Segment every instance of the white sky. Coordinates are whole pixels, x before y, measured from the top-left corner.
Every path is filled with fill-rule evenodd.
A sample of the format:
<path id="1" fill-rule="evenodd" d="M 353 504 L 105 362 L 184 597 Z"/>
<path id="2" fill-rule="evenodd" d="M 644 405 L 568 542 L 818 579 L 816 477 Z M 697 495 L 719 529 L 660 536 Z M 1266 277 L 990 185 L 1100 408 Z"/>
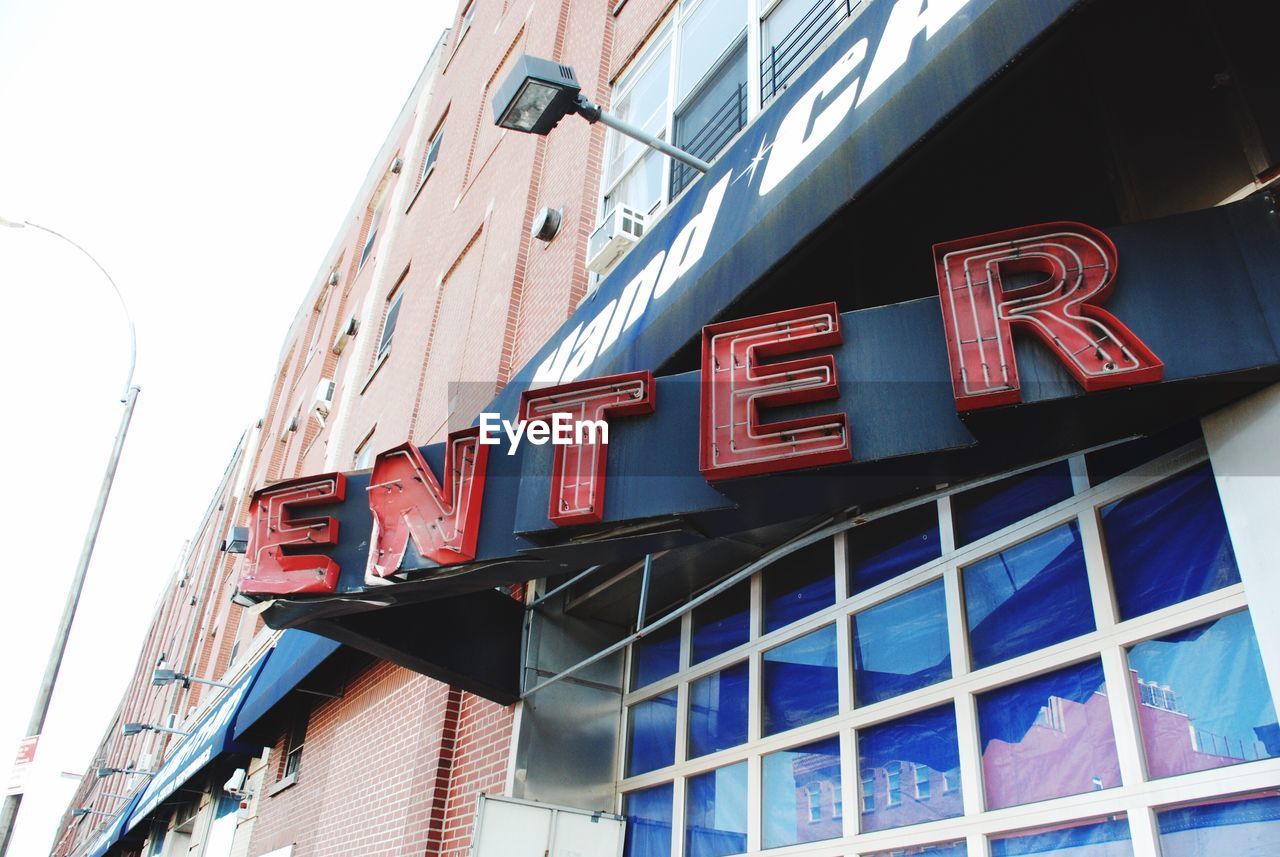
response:
<path id="1" fill-rule="evenodd" d="M 188 536 L 193 533 L 243 428 L 261 415 L 285 330 L 432 47 L 457 8 L 454 0 L 307 0 L 235 0 L 214 4 L 126 0 L 0 0 L 0 216 L 48 225 L 82 244 L 109 270 L 124 292 L 138 328 L 140 397 L 13 843 L 11 857 L 45 854 L 76 783 L 57 772 L 85 770 L 132 671 L 156 599 Z M 70 246 L 35 230 L 0 229 L 0 377 L 4 491 L 0 498 L 0 775 L 5 781 L 35 693 L 123 406 L 118 401 L 127 365 L 127 328 L 106 280 Z"/>

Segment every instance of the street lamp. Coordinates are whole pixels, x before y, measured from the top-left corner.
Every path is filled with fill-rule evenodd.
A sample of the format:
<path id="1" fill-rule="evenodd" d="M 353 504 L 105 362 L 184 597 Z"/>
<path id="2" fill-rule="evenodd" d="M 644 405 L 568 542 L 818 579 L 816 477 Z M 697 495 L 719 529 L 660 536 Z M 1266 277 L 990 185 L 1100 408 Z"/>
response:
<path id="1" fill-rule="evenodd" d="M 103 779 L 115 773 L 144 776 L 154 776 L 156 772 L 152 771 L 137 769 L 131 767 L 121 768 L 105 766 L 98 766 L 95 771 L 96 778 Z"/>
<path id="2" fill-rule="evenodd" d="M 132 736 L 146 731 L 150 731 L 185 736 L 189 736 L 191 733 L 187 731 L 160 726 L 152 724 L 131 722 L 122 724 L 122 734 L 125 736 Z"/>
<path id="3" fill-rule="evenodd" d="M 128 323 L 130 343 L 130 361 L 121 399 L 125 406 L 112 451 L 83 543 L 81 552 L 47 664 L 32 710 L 26 735 L 36 737 L 42 732 L 56 681 L 69 639 L 69 635 L 120 457 L 140 389 L 133 381 L 137 350 L 135 326 L 120 289 L 105 268 L 82 246 L 55 230 L 27 221 L 15 221 L 0 217 L 0 225 L 12 228 L 34 228 L 52 235 L 69 244 L 89 259 L 108 280 L 120 303 Z M 6 795 L 0 813 L 0 857 L 6 855 L 22 799 L 22 793 Z"/>
<path id="4" fill-rule="evenodd" d="M 571 67 L 529 55 L 522 55 L 515 63 L 512 70 L 497 90 L 492 103 L 495 124 L 503 128 L 546 136 L 566 115 L 577 113 L 589 123 L 599 122 L 703 173 L 710 169 L 710 164 L 655 136 L 642 129 L 604 111 L 581 94 L 581 88 Z"/>
<path id="5" fill-rule="evenodd" d="M 152 686 L 162 686 L 181 681 L 185 689 L 193 682 L 225 689 L 231 686 L 228 684 L 208 679 L 188 675 L 179 671 L 157 667 L 153 671 Z M 159 730 L 163 731 L 174 731 L 172 730 Z"/>

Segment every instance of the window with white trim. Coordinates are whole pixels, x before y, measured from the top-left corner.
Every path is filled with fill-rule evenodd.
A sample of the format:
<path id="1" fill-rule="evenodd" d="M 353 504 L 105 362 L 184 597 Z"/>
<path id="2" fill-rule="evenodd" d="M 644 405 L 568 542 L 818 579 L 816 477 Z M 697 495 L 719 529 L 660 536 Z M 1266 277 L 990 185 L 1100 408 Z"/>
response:
<path id="1" fill-rule="evenodd" d="M 715 857 L 806 844 L 805 857 L 904 854 L 969 855 L 967 839 L 977 832 L 982 854 L 1151 854 L 1189 848 L 1208 831 L 1233 854 L 1280 839 L 1280 730 L 1210 464 L 1199 437 L 1158 448 L 1141 440 L 1031 468 L 872 514 L 803 551 L 805 572 L 779 577 L 767 566 L 629 648 L 618 809 L 629 817 L 626 857 Z M 838 809 L 845 787 L 861 812 L 847 819 Z M 1154 814 L 1157 824 L 1128 824 L 1135 807 Z M 711 786 L 742 782 L 723 798 Z"/>
<path id="2" fill-rule="evenodd" d="M 404 291 L 402 284 L 388 299 L 388 306 L 376 354 L 375 361 L 381 361 L 390 350 L 397 323 Z"/>
<path id="3" fill-rule="evenodd" d="M 421 187 L 433 173 L 444 134 L 443 123 L 436 130 L 427 146 L 417 186 Z"/>

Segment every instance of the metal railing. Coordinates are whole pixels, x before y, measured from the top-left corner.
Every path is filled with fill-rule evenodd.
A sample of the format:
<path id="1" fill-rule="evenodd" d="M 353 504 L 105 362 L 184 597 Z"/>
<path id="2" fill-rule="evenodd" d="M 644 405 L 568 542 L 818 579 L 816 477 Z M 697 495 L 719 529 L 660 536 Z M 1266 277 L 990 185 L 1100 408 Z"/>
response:
<path id="1" fill-rule="evenodd" d="M 747 100 L 748 96 L 746 82 L 737 84 L 735 89 L 701 128 L 680 147 L 698 158 L 709 161 L 714 159 L 747 123 Z M 702 173 L 685 164 L 673 162 L 670 179 L 670 197 L 674 199 L 685 187 Z"/>
<path id="2" fill-rule="evenodd" d="M 761 101 L 766 105 L 786 88 L 791 79 L 823 44 L 829 35 L 861 5 L 862 0 L 818 0 L 801 18 L 792 29 L 773 46 L 764 48 L 761 60 Z"/>

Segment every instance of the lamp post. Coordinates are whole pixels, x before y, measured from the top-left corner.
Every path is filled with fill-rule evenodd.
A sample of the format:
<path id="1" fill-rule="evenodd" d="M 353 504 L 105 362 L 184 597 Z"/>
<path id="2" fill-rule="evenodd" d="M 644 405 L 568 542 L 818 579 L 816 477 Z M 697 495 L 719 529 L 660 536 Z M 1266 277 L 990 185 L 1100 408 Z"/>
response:
<path id="1" fill-rule="evenodd" d="M 55 230 L 27 221 L 12 221 L 0 217 L 0 225 L 12 228 L 34 228 L 60 238 L 88 258 L 105 276 L 119 300 L 128 322 L 130 342 L 130 359 L 128 372 L 120 401 L 125 405 L 110 457 L 93 511 L 42 680 L 37 693 L 26 734 L 38 737 L 43 729 L 52 694 L 67 645 L 71 628 L 118 464 L 140 389 L 132 383 L 137 354 L 135 326 L 119 288 L 105 268 L 82 246 Z M 22 793 L 6 796 L 0 811 L 0 857 L 6 856 L 22 798 Z"/>

